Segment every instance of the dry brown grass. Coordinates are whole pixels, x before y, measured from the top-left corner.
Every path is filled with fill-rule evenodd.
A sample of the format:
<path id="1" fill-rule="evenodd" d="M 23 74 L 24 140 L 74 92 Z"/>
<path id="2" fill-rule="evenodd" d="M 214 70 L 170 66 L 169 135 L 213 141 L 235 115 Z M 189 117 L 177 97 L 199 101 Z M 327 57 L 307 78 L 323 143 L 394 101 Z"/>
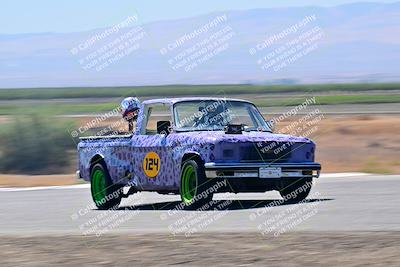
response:
<path id="1" fill-rule="evenodd" d="M 322 164 L 324 172 L 350 172 L 354 171 L 376 173 L 400 173 L 400 117 L 392 116 L 363 116 L 326 116 L 317 124 L 318 130 L 310 136 L 317 144 L 317 156 L 316 160 Z M 287 121 L 280 125 L 281 128 L 291 122 Z"/>

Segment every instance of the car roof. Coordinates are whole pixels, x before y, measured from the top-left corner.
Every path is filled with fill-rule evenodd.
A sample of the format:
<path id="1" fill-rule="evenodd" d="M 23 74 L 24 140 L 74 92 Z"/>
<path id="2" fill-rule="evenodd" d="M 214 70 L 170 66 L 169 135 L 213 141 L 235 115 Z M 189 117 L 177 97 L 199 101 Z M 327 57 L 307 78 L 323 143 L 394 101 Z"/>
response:
<path id="1" fill-rule="evenodd" d="M 172 105 L 179 102 L 192 101 L 235 101 L 251 103 L 253 103 L 249 101 L 240 99 L 226 98 L 218 97 L 220 98 L 214 97 L 184 97 L 180 98 L 166 98 L 154 99 L 143 101 L 143 105 L 161 104 L 165 104 Z"/>

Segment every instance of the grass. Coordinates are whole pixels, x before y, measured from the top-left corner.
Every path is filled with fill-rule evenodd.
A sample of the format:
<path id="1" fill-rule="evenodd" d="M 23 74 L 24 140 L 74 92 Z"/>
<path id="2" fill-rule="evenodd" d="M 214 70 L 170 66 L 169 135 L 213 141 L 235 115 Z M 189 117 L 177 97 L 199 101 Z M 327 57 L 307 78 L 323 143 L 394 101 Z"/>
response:
<path id="1" fill-rule="evenodd" d="M 69 98 L 98 98 L 113 97 L 136 96 L 175 96 L 228 94 L 258 94 L 286 92 L 302 92 L 353 91 L 388 90 L 400 90 L 400 83 L 390 83 L 380 84 L 324 84 L 302 85 L 179 85 L 157 86 L 121 87 L 110 87 L 54 88 L 38 88 L 16 89 L 0 89 L 0 100 L 31 99 L 46 99 Z"/>
<path id="2" fill-rule="evenodd" d="M 327 105 L 348 104 L 352 104 L 387 103 L 400 103 L 400 95 L 334 95 L 330 96 L 316 96 L 316 105 Z M 255 99 L 253 101 L 256 105 L 260 107 L 277 106 L 291 106 L 298 105 L 304 102 L 308 98 L 312 97 L 310 94 L 309 96 L 284 99 L 259 100 Z"/>
<path id="3" fill-rule="evenodd" d="M 382 163 L 377 160 L 379 159 L 371 159 L 361 168 L 360 172 L 375 174 L 381 174 L 386 175 L 391 174 L 395 174 L 396 172 L 389 167 L 393 166 L 397 166 L 395 162 L 391 163 L 387 162 L 382 164 Z"/>
<path id="4" fill-rule="evenodd" d="M 324 105 L 347 104 L 358 104 L 387 103 L 399 103 L 400 101 L 400 95 L 338 95 L 334 96 L 322 96 L 316 97 L 316 100 L 318 104 Z"/>
<path id="5" fill-rule="evenodd" d="M 94 113 L 107 112 L 112 110 L 118 107 L 118 103 L 91 103 L 89 104 L 34 104 L 30 106 L 26 107 L 14 106 L 10 105 L 0 106 L 0 115 L 12 115 L 35 114 L 44 114 L 52 116 L 53 115 L 83 114 Z"/>
<path id="6" fill-rule="evenodd" d="M 39 113 L 40 114 L 55 115 L 82 114 L 95 113 L 108 112 L 118 107 L 118 103 L 113 102 L 109 103 L 81 103 L 77 104 L 73 103 L 65 103 L 51 104 L 47 103 L 35 104 L 30 104 L 29 106 L 7 105 L 0 105 L 0 115 L 18 115 Z M 331 96 L 316 96 L 316 105 L 352 104 L 384 103 L 400 103 L 400 95 L 335 95 Z M 257 106 L 262 107 L 285 106 L 292 106 L 300 104 L 304 102 L 306 98 L 311 96 L 301 97 L 283 99 L 259 100 L 255 97 L 249 100 L 254 102 Z"/>

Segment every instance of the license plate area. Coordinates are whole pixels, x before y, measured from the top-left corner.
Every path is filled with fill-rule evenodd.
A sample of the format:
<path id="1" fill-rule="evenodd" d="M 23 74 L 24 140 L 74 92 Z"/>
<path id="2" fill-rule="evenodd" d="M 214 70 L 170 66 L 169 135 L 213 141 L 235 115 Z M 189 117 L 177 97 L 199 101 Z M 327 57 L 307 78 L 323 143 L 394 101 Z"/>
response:
<path id="1" fill-rule="evenodd" d="M 280 167 L 260 167 L 259 170 L 259 177 L 262 178 L 281 178 L 282 174 L 282 171 Z"/>

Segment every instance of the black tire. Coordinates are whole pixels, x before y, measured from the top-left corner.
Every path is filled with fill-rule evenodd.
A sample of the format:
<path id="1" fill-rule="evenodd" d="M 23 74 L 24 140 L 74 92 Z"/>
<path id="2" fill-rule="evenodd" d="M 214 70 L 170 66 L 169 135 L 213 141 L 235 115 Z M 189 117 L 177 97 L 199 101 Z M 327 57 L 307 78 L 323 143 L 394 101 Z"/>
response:
<path id="1" fill-rule="evenodd" d="M 185 206 L 185 208 L 191 210 L 206 207 L 205 205 L 208 204 L 210 205 L 214 194 L 212 187 L 213 187 L 213 182 L 207 179 L 205 174 L 204 167 L 195 160 L 187 160 L 182 164 L 181 171 L 180 194 L 182 202 Z M 195 191 L 191 185 L 188 191 L 187 183 L 187 170 L 193 170 L 193 176 L 195 180 Z M 193 178 L 188 179 L 191 181 Z M 188 195 L 189 191 L 191 193 Z"/>
<path id="2" fill-rule="evenodd" d="M 121 201 L 123 190 L 122 192 L 123 187 L 119 185 L 113 183 L 106 167 L 104 163 L 102 162 L 94 165 L 91 170 L 91 192 L 92 198 L 97 208 L 103 210 L 113 209 L 117 209 Z M 103 184 L 99 188 L 99 183 Z"/>
<path id="3" fill-rule="evenodd" d="M 281 196 L 288 202 L 293 203 L 297 203 L 302 201 L 306 199 L 310 192 L 312 187 L 312 178 L 302 178 L 288 179 L 282 178 L 279 184 L 278 185 L 278 190 Z"/>

